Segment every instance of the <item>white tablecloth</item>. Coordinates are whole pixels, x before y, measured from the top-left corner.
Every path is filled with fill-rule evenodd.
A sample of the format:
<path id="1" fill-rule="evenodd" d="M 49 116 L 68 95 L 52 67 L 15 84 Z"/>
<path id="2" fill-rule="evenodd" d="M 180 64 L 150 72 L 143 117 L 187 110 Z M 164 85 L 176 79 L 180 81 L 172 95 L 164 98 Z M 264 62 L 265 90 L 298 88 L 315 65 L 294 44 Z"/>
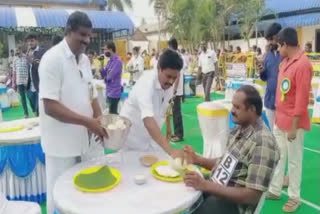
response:
<path id="1" fill-rule="evenodd" d="M 169 183 L 157 180 L 153 178 L 150 172 L 150 168 L 142 166 L 139 160 L 139 158 L 146 153 L 138 152 L 129 152 L 110 154 L 95 161 L 87 162 L 77 165 L 65 173 L 58 179 L 54 189 L 54 199 L 57 210 L 62 214 L 94 214 L 99 213 L 136 214 L 165 214 L 178 213 L 191 207 L 201 196 L 201 192 L 195 190 L 191 188 L 186 187 L 183 182 L 175 183 Z M 119 170 L 122 176 L 120 184 L 112 190 L 102 193 L 91 194 L 78 191 L 73 185 L 72 180 L 74 175 L 81 169 L 96 165 L 103 165 L 106 164 Z M 143 185 L 136 185 L 134 182 L 134 177 L 139 174 L 146 175 L 147 183 Z M 160 153 L 155 155 L 163 160 L 169 159 Z"/>
<path id="2" fill-rule="evenodd" d="M 31 128 L 31 126 L 39 123 L 39 118 L 32 118 L 0 123 L 0 126 L 5 127 L 11 127 L 23 125 L 25 128 L 22 130 L 4 133 L 0 133 L 0 191 L 10 199 L 15 200 L 24 200 L 38 202 L 40 203 L 45 201 L 46 187 L 46 177 L 44 160 L 44 156 L 40 144 L 40 130 L 39 125 Z"/>

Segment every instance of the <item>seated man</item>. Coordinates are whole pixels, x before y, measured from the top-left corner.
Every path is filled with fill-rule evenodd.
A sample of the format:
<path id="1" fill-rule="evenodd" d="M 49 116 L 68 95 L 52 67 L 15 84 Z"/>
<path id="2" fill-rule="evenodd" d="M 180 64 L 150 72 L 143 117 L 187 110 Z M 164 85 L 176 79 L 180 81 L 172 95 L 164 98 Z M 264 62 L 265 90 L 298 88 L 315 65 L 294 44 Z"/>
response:
<path id="1" fill-rule="evenodd" d="M 196 155 L 193 149 L 189 146 L 184 147 L 184 155 L 190 163 L 196 164 L 212 171 L 211 179 L 205 180 L 196 172 L 187 172 L 184 179 L 185 184 L 204 193 L 204 201 L 194 213 L 199 214 L 222 214 L 226 213 L 231 214 L 249 214 L 253 213 L 263 192 L 267 191 L 273 173 L 279 158 L 279 150 L 276 143 L 275 138 L 260 118 L 262 111 L 262 101 L 257 90 L 253 86 L 246 85 L 237 90 L 232 102 L 233 106 L 232 110 L 233 120 L 237 125 L 231 132 L 228 138 L 227 147 L 225 154 L 221 159 L 207 159 Z"/>

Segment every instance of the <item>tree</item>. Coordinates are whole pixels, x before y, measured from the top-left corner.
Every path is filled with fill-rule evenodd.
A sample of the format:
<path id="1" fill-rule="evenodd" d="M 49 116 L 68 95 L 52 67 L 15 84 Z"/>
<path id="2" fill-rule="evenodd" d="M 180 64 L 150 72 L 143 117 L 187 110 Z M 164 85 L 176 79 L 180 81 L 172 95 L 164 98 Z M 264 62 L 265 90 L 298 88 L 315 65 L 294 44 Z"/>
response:
<path id="1" fill-rule="evenodd" d="M 132 0 L 108 0 L 107 7 L 108 11 L 111 11 L 115 9 L 116 10 L 120 11 L 124 11 L 124 8 L 125 4 L 128 8 L 132 9 L 133 7 Z"/>
<path id="2" fill-rule="evenodd" d="M 263 15 L 266 11 L 264 9 L 264 0 L 239 0 L 239 4 L 237 14 L 238 18 L 238 24 L 240 28 L 240 32 L 242 37 L 243 38 L 247 41 L 248 49 L 250 48 L 250 39 L 253 35 L 254 32 L 256 32 L 256 38 L 258 32 L 257 25 L 259 21 Z"/>

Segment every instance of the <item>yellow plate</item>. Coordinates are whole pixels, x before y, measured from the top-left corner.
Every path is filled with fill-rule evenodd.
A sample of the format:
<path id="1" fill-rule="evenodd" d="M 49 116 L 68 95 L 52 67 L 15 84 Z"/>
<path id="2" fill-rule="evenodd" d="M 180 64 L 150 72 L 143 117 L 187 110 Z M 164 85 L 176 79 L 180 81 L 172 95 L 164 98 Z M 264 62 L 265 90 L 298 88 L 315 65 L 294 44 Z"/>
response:
<path id="1" fill-rule="evenodd" d="M 98 193 L 103 192 L 110 190 L 115 187 L 119 184 L 121 179 L 121 175 L 120 171 L 114 168 L 109 167 L 110 170 L 113 176 L 115 176 L 116 180 L 114 184 L 111 185 L 104 188 L 96 189 L 89 189 L 82 187 L 81 187 L 76 184 L 75 183 L 75 179 L 81 174 L 88 174 L 93 173 L 97 171 L 102 167 L 100 166 L 95 166 L 93 167 L 87 168 L 80 171 L 74 176 L 73 181 L 74 184 L 77 189 L 84 192 L 94 193 Z"/>
<path id="2" fill-rule="evenodd" d="M 179 182 L 183 181 L 183 177 L 181 175 L 177 177 L 168 177 L 162 176 L 157 173 L 155 169 L 156 169 L 156 167 L 163 165 L 167 165 L 170 163 L 167 161 L 161 161 L 159 162 L 158 162 L 152 165 L 150 171 L 151 169 L 151 173 L 156 179 L 168 182 Z"/>
<path id="3" fill-rule="evenodd" d="M 17 131 L 24 129 L 24 126 L 20 126 L 10 127 L 1 127 L 0 125 L 0 133 L 14 132 Z"/>

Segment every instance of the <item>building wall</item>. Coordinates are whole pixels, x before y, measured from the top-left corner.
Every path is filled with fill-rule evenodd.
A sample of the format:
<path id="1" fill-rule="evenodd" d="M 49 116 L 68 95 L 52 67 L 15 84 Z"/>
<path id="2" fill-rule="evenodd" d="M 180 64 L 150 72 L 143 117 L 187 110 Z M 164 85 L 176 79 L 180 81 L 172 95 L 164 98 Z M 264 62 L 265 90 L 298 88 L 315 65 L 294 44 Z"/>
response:
<path id="1" fill-rule="evenodd" d="M 301 37 L 302 44 L 300 44 L 303 48 L 304 46 L 307 42 L 311 42 L 312 44 L 313 50 L 315 50 L 316 34 L 316 30 L 319 29 L 320 29 L 320 25 L 314 25 L 316 26 L 311 26 L 303 27 L 302 30 L 302 39 Z"/>

